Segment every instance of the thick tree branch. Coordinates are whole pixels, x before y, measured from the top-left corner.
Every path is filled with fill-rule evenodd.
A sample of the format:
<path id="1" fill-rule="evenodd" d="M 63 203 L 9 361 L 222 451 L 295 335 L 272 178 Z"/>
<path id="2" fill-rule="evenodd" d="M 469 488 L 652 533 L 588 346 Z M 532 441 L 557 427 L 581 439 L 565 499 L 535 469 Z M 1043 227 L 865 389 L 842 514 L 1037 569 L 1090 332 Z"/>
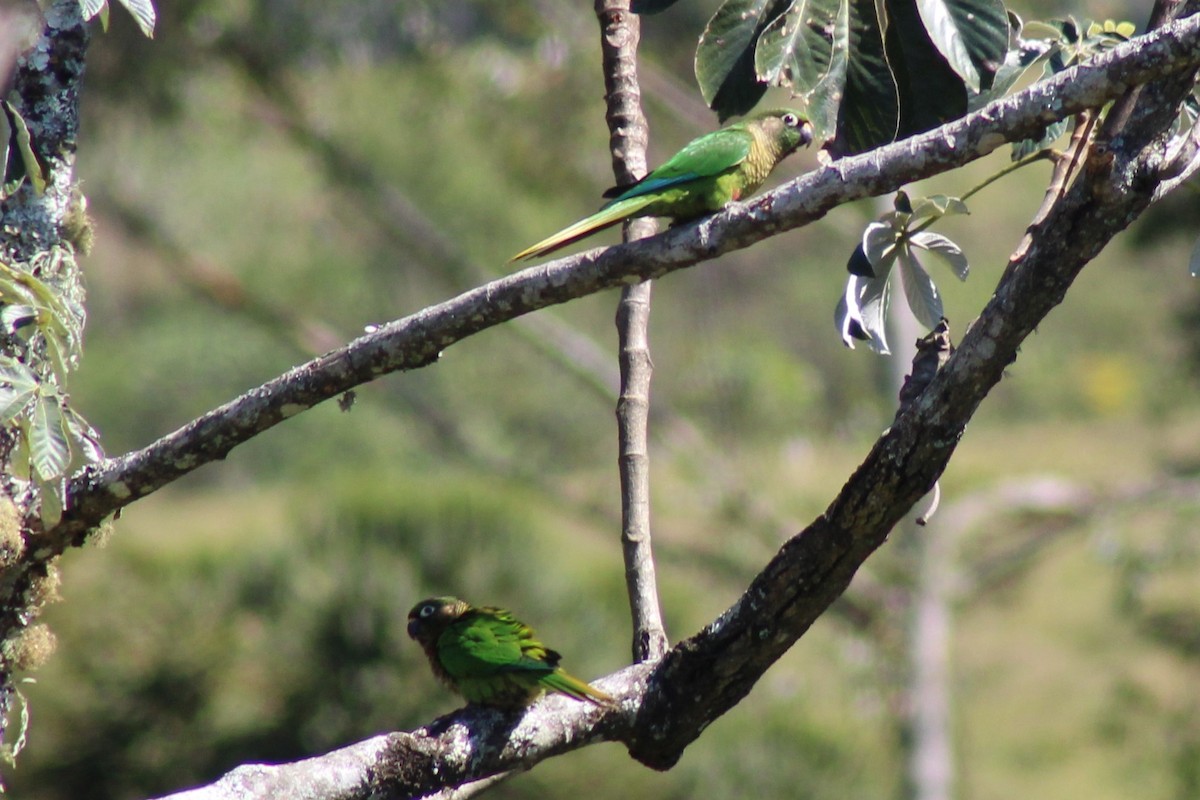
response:
<path id="1" fill-rule="evenodd" d="M 158 800 L 249 800 L 287 797 L 303 800 L 379 800 L 414 797 L 449 797 L 445 790 L 468 785 L 501 774 L 524 771 L 544 759 L 600 741 L 626 739 L 633 716 L 633 700 L 644 693 L 651 666 L 637 663 L 593 684 L 618 698 L 619 707 L 605 708 L 555 695 L 546 698 L 524 712 L 507 712 L 468 706 L 416 730 L 378 736 L 318 757 L 283 765 L 244 765 L 212 784 L 165 797 Z"/>

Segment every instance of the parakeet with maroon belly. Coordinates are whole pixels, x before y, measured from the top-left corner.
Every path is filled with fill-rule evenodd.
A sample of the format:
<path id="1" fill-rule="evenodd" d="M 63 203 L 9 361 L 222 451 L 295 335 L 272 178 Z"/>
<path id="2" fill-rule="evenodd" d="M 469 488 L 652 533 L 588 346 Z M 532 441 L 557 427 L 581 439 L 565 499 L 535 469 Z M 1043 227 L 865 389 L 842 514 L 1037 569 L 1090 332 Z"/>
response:
<path id="1" fill-rule="evenodd" d="M 421 601 L 409 612 L 407 629 L 410 636 L 421 645 L 436 676 L 472 704 L 509 709 L 522 708 L 532 703 L 545 691 L 557 692 L 599 705 L 608 705 L 614 702 L 611 696 L 566 673 L 558 664 L 561 656 L 538 641 L 530 628 L 503 609 L 492 607 L 475 607 L 454 597 L 436 597 Z"/>
<path id="2" fill-rule="evenodd" d="M 609 190 L 605 196 L 614 198 L 596 213 L 529 247 L 512 257 L 510 262 L 544 255 L 630 218 L 643 216 L 668 217 L 678 222 L 697 218 L 724 208 L 728 203 L 747 197 L 759 188 L 780 161 L 812 140 L 812 125 L 801 114 L 788 109 L 771 109 L 695 139 L 665 163 L 633 185 Z"/>

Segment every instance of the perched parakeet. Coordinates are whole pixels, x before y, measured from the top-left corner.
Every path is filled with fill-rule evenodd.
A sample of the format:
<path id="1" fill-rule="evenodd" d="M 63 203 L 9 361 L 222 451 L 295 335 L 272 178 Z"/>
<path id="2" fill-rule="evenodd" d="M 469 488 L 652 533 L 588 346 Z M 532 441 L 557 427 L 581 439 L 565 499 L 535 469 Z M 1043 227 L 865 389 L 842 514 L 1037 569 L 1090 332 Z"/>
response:
<path id="1" fill-rule="evenodd" d="M 631 186 L 610 189 L 604 196 L 613 198 L 596 213 L 525 249 L 511 258 L 510 262 L 544 255 L 629 218 L 645 216 L 668 217 L 677 222 L 696 218 L 720 210 L 730 202 L 745 198 L 758 189 L 781 160 L 812 140 L 812 125 L 799 113 L 786 109 L 774 109 L 759 113 L 727 127 L 701 136 L 691 142 L 665 163 Z"/>
<path id="2" fill-rule="evenodd" d="M 409 612 L 407 629 L 410 636 L 422 646 L 437 677 L 472 704 L 504 708 L 521 708 L 529 705 L 545 691 L 555 691 L 600 705 L 613 703 L 612 697 L 565 672 L 558 664 L 561 654 L 542 645 L 529 627 L 516 619 L 508 611 L 493 607 L 474 607 L 454 597 L 436 597 L 421 601 Z"/>

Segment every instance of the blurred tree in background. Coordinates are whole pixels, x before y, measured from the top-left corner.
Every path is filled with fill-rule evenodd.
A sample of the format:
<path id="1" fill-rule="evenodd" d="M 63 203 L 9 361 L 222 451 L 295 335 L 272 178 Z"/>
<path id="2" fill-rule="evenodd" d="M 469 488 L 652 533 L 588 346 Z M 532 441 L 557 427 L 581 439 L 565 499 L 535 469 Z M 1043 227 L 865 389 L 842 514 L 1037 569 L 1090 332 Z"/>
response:
<path id="1" fill-rule="evenodd" d="M 212 780 L 243 762 L 299 760 L 383 731 L 412 729 L 455 706 L 403 632 L 405 611 L 421 596 L 445 593 L 511 608 L 536 626 L 582 678 L 609 673 L 628 663 L 628 611 L 617 539 L 621 516 L 611 415 L 616 383 L 611 292 L 542 311 L 448 349 L 435 367 L 362 385 L 349 414 L 326 402 L 127 509 L 103 544 L 63 558 L 61 598 L 44 616 L 59 645 L 28 687 L 29 741 L 6 780 L 17 798 L 140 798 Z M 163 7 L 151 41 L 120 11 L 88 50 L 77 170 L 96 229 L 87 271 L 87 348 L 69 392 L 110 453 L 129 452 L 371 326 L 409 314 L 503 274 L 509 253 L 591 210 L 610 184 L 596 18 L 589 5 L 548 0 L 302 3 L 183 0 Z M 1194 402 L 1197 298 L 1186 272 L 1196 210 L 1186 188 L 1152 210 L 1083 272 L 1067 302 L 1044 322 L 976 416 L 941 484 L 942 506 L 926 528 L 901 527 L 824 619 L 664 774 L 642 768 L 619 747 L 584 748 L 494 787 L 499 797 L 757 796 L 914 797 L 914 637 L 932 546 L 953 636 L 946 642 L 955 797 L 1193 798 L 1200 790 L 1200 538 L 1200 403 Z M 651 335 L 655 367 L 651 427 L 659 587 L 671 641 L 691 635 L 731 605 L 786 538 L 822 513 L 895 412 L 895 375 L 909 360 L 844 349 L 831 322 L 849 254 L 885 205 L 863 200 L 794 232 L 657 281 Z M 716 122 L 692 79 L 697 38 L 720 2 L 691 0 L 643 20 L 639 68 L 655 164 Z M 979 312 L 1040 202 L 1048 170 L 1034 166 L 988 189 L 939 228 L 971 256 L 972 280 L 938 282 L 957 336 Z M 1020 14 L 1146 20 L 1150 3 L 1012 3 Z M 920 183 L 920 194 L 960 194 L 1006 164 L 1007 153 Z M 780 166 L 777 183 L 817 166 L 808 152 Z"/>

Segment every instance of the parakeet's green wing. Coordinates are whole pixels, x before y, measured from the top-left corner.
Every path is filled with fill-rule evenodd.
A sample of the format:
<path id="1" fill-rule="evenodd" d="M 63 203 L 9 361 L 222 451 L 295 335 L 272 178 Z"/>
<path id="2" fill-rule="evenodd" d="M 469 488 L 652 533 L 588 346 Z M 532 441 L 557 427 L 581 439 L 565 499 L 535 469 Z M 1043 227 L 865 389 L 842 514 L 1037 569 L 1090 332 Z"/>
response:
<path id="1" fill-rule="evenodd" d="M 469 612 L 448 627 L 438 640 L 438 655 L 444 669 L 454 678 L 468 678 L 489 677 L 508 671 L 527 671 L 535 673 L 548 673 L 554 670 L 555 664 L 527 657 L 522 641 L 528 639 L 528 628 L 507 614 L 489 614 Z"/>
<path id="2" fill-rule="evenodd" d="M 618 194 L 608 205 L 612 205 L 627 199 L 646 195 L 701 178 L 714 177 L 735 168 L 750 155 L 754 136 L 748 131 L 737 127 L 718 130 L 695 139 L 666 162 L 637 183 Z"/>

